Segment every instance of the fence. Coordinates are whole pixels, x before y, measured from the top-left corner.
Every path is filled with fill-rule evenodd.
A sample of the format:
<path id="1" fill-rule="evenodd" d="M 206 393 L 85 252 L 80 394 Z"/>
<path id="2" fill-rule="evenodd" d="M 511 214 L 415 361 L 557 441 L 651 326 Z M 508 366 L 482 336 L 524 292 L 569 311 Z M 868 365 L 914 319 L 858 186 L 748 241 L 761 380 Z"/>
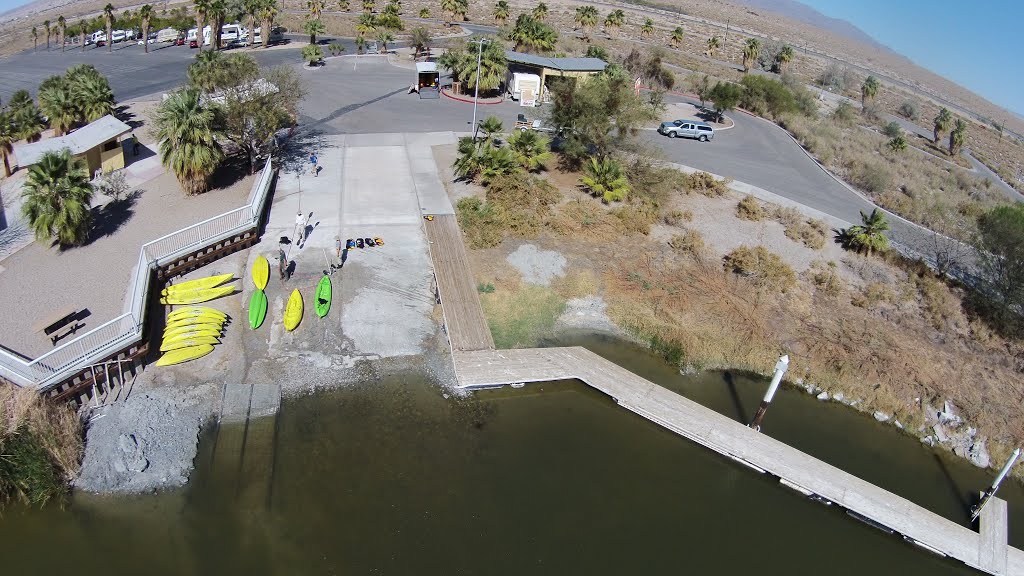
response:
<path id="1" fill-rule="evenodd" d="M 248 204 L 149 242 L 141 247 L 131 285 L 123 314 L 99 326 L 31 361 L 27 361 L 5 350 L 0 348 L 0 377 L 22 387 L 32 387 L 43 392 L 106 357 L 142 340 L 150 281 L 153 271 L 168 261 L 182 257 L 241 232 L 258 226 L 263 213 L 273 175 L 272 162 L 269 158 L 250 192 Z"/>

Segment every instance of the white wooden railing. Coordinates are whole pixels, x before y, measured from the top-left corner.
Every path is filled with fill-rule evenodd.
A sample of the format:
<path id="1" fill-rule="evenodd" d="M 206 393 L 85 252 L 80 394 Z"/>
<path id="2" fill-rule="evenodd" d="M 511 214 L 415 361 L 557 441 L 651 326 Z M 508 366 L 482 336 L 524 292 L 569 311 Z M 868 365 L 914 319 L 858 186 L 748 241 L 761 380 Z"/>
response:
<path id="1" fill-rule="evenodd" d="M 119 316 L 77 337 L 33 360 L 26 360 L 0 348 L 0 377 L 22 387 L 31 387 L 43 392 L 101 359 L 141 340 L 145 317 L 151 272 L 160 266 L 258 225 L 264 209 L 273 175 L 272 161 L 268 159 L 251 191 L 246 205 L 151 241 L 141 247 L 125 303 L 124 312 Z"/>

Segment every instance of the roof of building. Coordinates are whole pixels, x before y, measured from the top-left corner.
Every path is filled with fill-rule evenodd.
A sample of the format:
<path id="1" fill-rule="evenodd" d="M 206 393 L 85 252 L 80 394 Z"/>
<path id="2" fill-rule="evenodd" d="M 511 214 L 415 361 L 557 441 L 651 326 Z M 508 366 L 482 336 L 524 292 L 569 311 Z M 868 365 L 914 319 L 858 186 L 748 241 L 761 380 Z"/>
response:
<path id="1" fill-rule="evenodd" d="M 107 141 L 120 136 L 131 131 L 130 127 L 111 115 L 107 115 L 64 136 L 44 139 L 37 142 L 20 145 L 15 150 L 19 165 L 24 167 L 37 163 L 47 152 L 57 152 L 66 148 L 70 150 L 72 154 L 80 154 Z"/>
<path id="2" fill-rule="evenodd" d="M 434 62 L 416 62 L 417 73 L 432 72 L 437 72 L 437 64 Z"/>
<path id="3" fill-rule="evenodd" d="M 564 58 L 552 58 L 530 54 L 511 51 L 505 51 L 506 58 L 509 62 L 538 66 L 561 71 L 575 71 L 592 72 L 603 71 L 608 64 L 599 58 L 584 58 L 580 57 Z"/>

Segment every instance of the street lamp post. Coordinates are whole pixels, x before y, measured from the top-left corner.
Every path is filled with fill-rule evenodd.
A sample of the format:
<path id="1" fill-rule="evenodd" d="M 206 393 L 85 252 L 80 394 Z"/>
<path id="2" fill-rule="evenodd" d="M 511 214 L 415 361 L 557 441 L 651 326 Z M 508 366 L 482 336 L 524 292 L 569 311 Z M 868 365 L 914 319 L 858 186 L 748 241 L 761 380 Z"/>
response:
<path id="1" fill-rule="evenodd" d="M 478 98 L 479 90 L 480 70 L 482 51 L 482 47 L 488 40 L 481 38 L 473 42 L 478 44 L 478 54 L 474 95 L 474 99 L 473 118 L 472 122 L 473 128 L 473 137 L 475 143 L 477 136 L 477 120 Z"/>

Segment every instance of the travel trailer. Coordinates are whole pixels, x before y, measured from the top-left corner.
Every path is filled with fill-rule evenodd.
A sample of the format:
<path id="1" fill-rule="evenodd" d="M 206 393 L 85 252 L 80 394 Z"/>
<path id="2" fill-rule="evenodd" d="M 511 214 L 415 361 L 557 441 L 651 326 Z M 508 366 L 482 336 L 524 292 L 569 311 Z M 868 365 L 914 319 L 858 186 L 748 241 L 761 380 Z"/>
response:
<path id="1" fill-rule="evenodd" d="M 198 36 L 196 27 L 189 30 L 188 31 L 186 39 L 190 47 L 194 47 L 198 46 Z M 202 42 L 204 46 L 209 45 L 211 41 L 210 34 L 211 30 L 210 26 L 205 26 L 203 29 L 203 38 Z"/>
<path id="2" fill-rule="evenodd" d="M 246 35 L 246 30 L 236 23 L 237 24 L 226 24 L 222 26 L 221 33 L 221 42 L 222 46 L 228 46 L 232 44 L 242 44 Z"/>
<path id="3" fill-rule="evenodd" d="M 283 30 L 281 27 L 273 27 L 269 36 L 269 44 L 276 44 L 284 41 Z M 263 40 L 262 38 L 261 27 L 257 27 L 254 32 L 252 42 L 254 44 L 262 44 Z"/>

